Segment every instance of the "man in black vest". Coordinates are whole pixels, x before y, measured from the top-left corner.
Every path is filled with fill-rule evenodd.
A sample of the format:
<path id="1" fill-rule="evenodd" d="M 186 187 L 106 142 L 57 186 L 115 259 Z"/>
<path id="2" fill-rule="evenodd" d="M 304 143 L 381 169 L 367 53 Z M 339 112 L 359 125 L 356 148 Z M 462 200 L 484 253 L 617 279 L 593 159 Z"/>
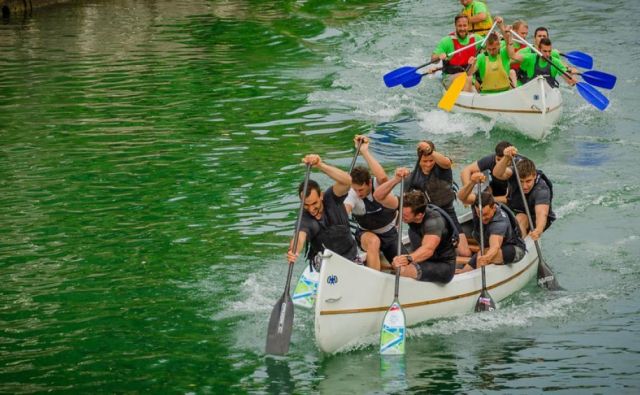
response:
<path id="1" fill-rule="evenodd" d="M 497 163 L 493 173 L 498 179 L 509 180 L 508 207 L 515 212 L 523 235 L 529 235 L 534 240 L 538 240 L 544 231 L 549 228 L 556 217 L 552 209 L 552 202 L 553 194 L 551 182 L 541 170 L 537 170 L 534 162 L 526 158 L 522 157 L 516 164 L 521 184 L 533 222 L 530 233 L 528 230 L 530 226 L 516 177 L 511 166 L 511 159 L 517 155 L 517 148 L 512 146 L 504 149 L 504 157 Z"/>
<path id="2" fill-rule="evenodd" d="M 459 222 L 455 211 L 454 204 L 456 194 L 453 188 L 453 180 L 452 163 L 451 159 L 441 153 L 436 151 L 434 143 L 427 140 L 420 141 L 417 147 L 418 161 L 405 182 L 404 191 L 419 190 L 424 193 L 429 203 L 437 206 L 441 208 L 446 212 L 456 225 L 460 237 L 460 241 L 457 247 L 457 254 L 462 257 L 470 257 L 471 255 L 465 235 Z"/>
<path id="3" fill-rule="evenodd" d="M 473 215 L 473 237 L 480 242 L 480 219 L 484 226 L 484 240 L 485 252 L 483 256 L 478 252 L 471 257 L 469 264 L 458 272 L 464 272 L 490 264 L 508 264 L 519 261 L 524 257 L 526 250 L 525 244 L 521 237 L 520 228 L 513 214 L 508 212 L 506 208 L 496 203 L 492 194 L 486 190 L 481 193 L 482 205 L 482 213 L 478 209 L 478 202 L 474 202 Z M 470 193 L 473 185 L 483 182 L 486 177 L 483 173 L 478 172 L 471 175 L 470 180 L 470 186 L 466 186 L 461 189 L 462 196 L 466 199 Z"/>
<path id="4" fill-rule="evenodd" d="M 400 267 L 400 275 L 422 281 L 427 281 L 447 283 L 453 278 L 455 272 L 456 258 L 456 248 L 457 240 L 453 240 L 456 233 L 452 220 L 445 218 L 446 212 L 438 210 L 435 206 L 429 207 L 424 192 L 417 190 L 404 193 L 402 220 L 409 225 L 409 236 L 413 252 L 409 254 L 395 256 L 392 262 L 393 267 Z M 392 188 L 400 182 L 402 178 L 408 176 L 408 169 L 398 168 L 394 177 L 381 186 L 379 190 L 386 190 L 390 192 Z"/>
<path id="5" fill-rule="evenodd" d="M 381 270 L 380 255 L 381 250 L 388 262 L 392 261 L 397 254 L 398 233 L 396 228 L 397 210 L 389 207 L 398 207 L 398 200 L 395 195 L 389 194 L 381 201 L 376 200 L 373 195 L 375 188 L 387 181 L 387 175 L 382 167 L 369 151 L 369 139 L 365 136 L 356 135 L 354 139 L 356 146 L 360 143 L 360 152 L 374 176 L 373 178 L 367 168 L 360 166 L 355 167 L 351 172 L 352 185 L 344 204 L 349 214 L 350 212 L 358 225 L 356 232 L 356 240 L 362 249 L 367 252 L 366 261 L 367 266 L 376 270 Z"/>
<path id="6" fill-rule="evenodd" d="M 502 159 L 503 155 L 504 149 L 513 145 L 507 141 L 500 141 L 495 147 L 495 153 L 484 157 L 464 167 L 460 174 L 462 183 L 462 187 L 458 193 L 458 198 L 465 204 L 469 205 L 473 204 L 476 198 L 474 191 L 472 189 L 467 193 L 463 193 L 464 187 L 470 185 L 473 187 L 473 183 L 471 183 L 471 175 L 477 172 L 485 172 L 489 171 L 491 174 L 490 185 L 492 193 L 497 201 L 506 203 L 508 182 L 506 181 L 497 179 L 493 174 L 493 170 L 496 164 Z"/>
<path id="7" fill-rule="evenodd" d="M 318 183 L 309 179 L 306 198 L 302 196 L 304 183 L 300 183 L 299 190 L 300 199 L 304 199 L 304 212 L 302 218 L 297 251 L 291 251 L 292 239 L 288 253 L 288 261 L 294 263 L 303 247 L 304 249 L 305 242 L 309 242 L 310 246 L 307 258 L 313 259 L 316 254 L 328 248 L 346 258 L 354 261 L 357 255 L 357 245 L 350 232 L 348 215 L 343 203 L 351 185 L 351 178 L 349 174 L 337 168 L 324 163 L 318 155 L 312 154 L 304 156 L 302 162 L 320 170 L 334 180 L 335 184 L 322 193 Z"/>

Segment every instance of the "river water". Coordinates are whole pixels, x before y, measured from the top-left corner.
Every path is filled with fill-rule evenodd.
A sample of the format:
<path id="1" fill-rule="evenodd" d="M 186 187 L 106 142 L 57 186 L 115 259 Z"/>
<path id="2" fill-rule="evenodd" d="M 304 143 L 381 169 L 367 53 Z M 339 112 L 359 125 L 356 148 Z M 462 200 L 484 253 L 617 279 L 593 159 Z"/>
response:
<path id="1" fill-rule="evenodd" d="M 562 88 L 565 104 L 562 120 L 546 140 L 538 143 L 475 116 L 447 114 L 435 108 L 440 92 L 436 81 L 427 79 L 413 89 L 385 89 L 380 76 L 404 64 L 422 64 L 439 38 L 451 30 L 458 1 L 315 1 L 96 0 L 38 10 L 33 16 L 0 21 L 0 388 L 1 393 L 70 392 L 239 393 L 573 393 L 638 393 L 640 389 L 640 224 L 640 210 L 637 66 L 640 56 L 632 15 L 640 13 L 640 3 L 620 1 L 489 1 L 490 8 L 507 19 L 526 18 L 532 27 L 547 25 L 557 48 L 590 52 L 596 68 L 619 76 L 608 111 L 599 113 L 566 84 Z M 531 284 L 489 314 L 470 314 L 411 327 L 404 361 L 387 365 L 370 341 L 332 356 L 319 352 L 313 340 L 313 314 L 296 309 L 291 349 L 286 358 L 264 357 L 268 315 L 282 291 L 286 274 L 284 255 L 299 205 L 294 190 L 304 173 L 298 161 L 306 153 L 317 152 L 330 163 L 347 168 L 353 151 L 351 139 L 357 132 L 371 135 L 373 151 L 387 170 L 412 163 L 417 139 L 429 138 L 456 162 L 456 178 L 462 166 L 490 152 L 497 141 L 508 138 L 554 180 L 554 206 L 559 218 L 543 239 L 544 254 L 566 291 L 551 294 Z M 325 186 L 329 178 L 313 174 Z"/>

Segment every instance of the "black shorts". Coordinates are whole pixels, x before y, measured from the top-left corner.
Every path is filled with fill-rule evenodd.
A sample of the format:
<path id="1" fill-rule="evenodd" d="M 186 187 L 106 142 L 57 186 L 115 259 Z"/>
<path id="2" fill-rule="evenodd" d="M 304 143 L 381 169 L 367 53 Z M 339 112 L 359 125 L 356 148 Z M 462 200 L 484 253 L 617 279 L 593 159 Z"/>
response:
<path id="1" fill-rule="evenodd" d="M 411 264 L 417 269 L 417 279 L 420 281 L 424 281 L 446 283 L 450 282 L 455 273 L 455 260 L 448 261 L 444 262 L 440 261 L 426 261 Z"/>
<path id="2" fill-rule="evenodd" d="M 380 240 L 380 250 L 389 263 L 391 263 L 394 257 L 398 256 L 397 251 L 398 235 L 397 230 L 395 227 L 382 234 L 375 234 Z M 355 235 L 356 240 L 360 249 L 363 250 L 361 243 L 361 238 L 364 232 L 371 232 L 358 228 Z M 409 253 L 403 245 L 401 255 Z"/>
<path id="3" fill-rule="evenodd" d="M 521 260 L 525 256 L 526 251 L 520 247 L 512 244 L 506 244 L 501 247 L 501 249 L 504 261 L 504 264 L 510 264 Z M 477 269 L 477 254 L 474 254 L 470 259 L 469 264 L 472 268 Z"/>

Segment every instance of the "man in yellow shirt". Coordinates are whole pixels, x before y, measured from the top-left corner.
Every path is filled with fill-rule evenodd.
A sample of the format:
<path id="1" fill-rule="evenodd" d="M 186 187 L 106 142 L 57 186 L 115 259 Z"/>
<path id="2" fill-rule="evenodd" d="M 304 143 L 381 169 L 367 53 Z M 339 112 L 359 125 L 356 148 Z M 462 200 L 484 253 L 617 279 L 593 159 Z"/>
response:
<path id="1" fill-rule="evenodd" d="M 489 31 L 493 23 L 491 15 L 485 3 L 477 0 L 460 0 L 460 2 L 463 7 L 461 14 L 468 16 L 471 24 L 470 32 L 480 34 L 478 35 L 485 36 Z"/>

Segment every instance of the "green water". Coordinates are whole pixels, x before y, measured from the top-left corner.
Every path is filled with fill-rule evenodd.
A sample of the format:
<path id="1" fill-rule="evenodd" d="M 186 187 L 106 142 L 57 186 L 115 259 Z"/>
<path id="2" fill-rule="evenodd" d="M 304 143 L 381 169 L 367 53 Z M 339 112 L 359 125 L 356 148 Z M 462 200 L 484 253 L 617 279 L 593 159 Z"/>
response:
<path id="1" fill-rule="evenodd" d="M 637 393 L 640 389 L 640 290 L 639 163 L 637 64 L 640 52 L 626 16 L 640 12 L 638 3 L 579 1 L 558 2 L 492 1 L 489 5 L 510 20 L 524 16 L 532 27 L 545 24 L 559 49 L 588 51 L 595 57 L 595 68 L 618 75 L 609 110 L 601 114 L 566 86 L 562 88 L 565 105 L 561 121 L 547 141 L 533 142 L 506 128 L 472 116 L 447 114 L 435 108 L 440 94 L 436 81 L 425 79 L 416 89 L 385 89 L 380 76 L 401 65 L 422 63 L 440 37 L 451 30 L 456 1 L 169 1 L 97 0 L 39 10 L 30 17 L 0 21 L 0 364 L 0 393 L 68 392 L 239 393 L 535 393 Z M 544 236 L 544 253 L 566 291 L 548 295 L 531 284 L 488 316 L 471 314 L 411 328 L 405 359 L 400 364 L 381 361 L 373 342 L 333 356 L 320 353 L 313 343 L 313 314 L 296 309 L 291 350 L 286 359 L 263 356 L 268 315 L 283 289 L 286 272 L 284 255 L 299 204 L 293 190 L 304 175 L 299 160 L 313 151 L 337 166 L 348 167 L 355 133 L 370 134 L 374 152 L 388 170 L 412 163 L 416 140 L 429 137 L 461 166 L 490 152 L 497 141 L 508 138 L 554 179 L 556 223 Z M 324 185 L 330 180 L 315 174 Z"/>

